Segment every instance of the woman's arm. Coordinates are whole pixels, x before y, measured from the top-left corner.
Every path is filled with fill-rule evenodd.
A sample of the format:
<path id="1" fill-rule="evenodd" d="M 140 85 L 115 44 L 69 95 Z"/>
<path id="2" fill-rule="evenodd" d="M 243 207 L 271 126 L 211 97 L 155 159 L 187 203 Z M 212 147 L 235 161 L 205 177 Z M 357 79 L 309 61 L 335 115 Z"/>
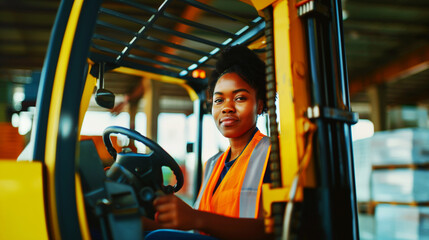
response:
<path id="1" fill-rule="evenodd" d="M 182 230 L 189 230 L 193 229 L 201 231 L 215 237 L 222 239 L 269 239 L 272 237 L 264 232 L 264 223 L 263 219 L 239 218 L 233 218 L 193 209 L 179 198 L 174 195 L 167 195 L 155 199 L 154 205 L 158 213 L 156 221 L 161 228 L 170 228 Z"/>

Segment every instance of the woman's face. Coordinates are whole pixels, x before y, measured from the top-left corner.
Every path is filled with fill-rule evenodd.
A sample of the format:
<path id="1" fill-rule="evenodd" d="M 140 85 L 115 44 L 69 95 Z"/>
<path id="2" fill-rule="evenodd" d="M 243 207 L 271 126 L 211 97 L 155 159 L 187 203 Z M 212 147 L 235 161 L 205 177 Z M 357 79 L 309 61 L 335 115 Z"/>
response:
<path id="1" fill-rule="evenodd" d="M 237 138 L 242 136 L 256 126 L 257 117 L 262 111 L 262 101 L 257 99 L 256 90 L 252 88 L 237 74 L 232 72 L 233 73 L 227 73 L 220 77 L 217 82 L 214 89 L 213 98 L 212 113 L 217 127 L 224 136 L 228 138 Z"/>

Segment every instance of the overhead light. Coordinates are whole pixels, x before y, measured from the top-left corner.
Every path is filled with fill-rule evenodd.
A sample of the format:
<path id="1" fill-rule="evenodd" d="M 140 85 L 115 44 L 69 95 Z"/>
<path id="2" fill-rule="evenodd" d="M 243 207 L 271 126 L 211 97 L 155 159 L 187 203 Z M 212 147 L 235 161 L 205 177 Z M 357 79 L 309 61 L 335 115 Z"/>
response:
<path id="1" fill-rule="evenodd" d="M 183 70 L 178 74 L 183 77 L 184 76 L 188 74 L 188 71 L 184 70 Z"/>
<path id="2" fill-rule="evenodd" d="M 213 49 L 210 53 L 212 55 L 216 54 L 220 49 L 218 48 Z"/>
<path id="3" fill-rule="evenodd" d="M 188 69 L 190 71 L 195 69 L 199 66 L 197 64 L 193 64 L 189 66 Z"/>

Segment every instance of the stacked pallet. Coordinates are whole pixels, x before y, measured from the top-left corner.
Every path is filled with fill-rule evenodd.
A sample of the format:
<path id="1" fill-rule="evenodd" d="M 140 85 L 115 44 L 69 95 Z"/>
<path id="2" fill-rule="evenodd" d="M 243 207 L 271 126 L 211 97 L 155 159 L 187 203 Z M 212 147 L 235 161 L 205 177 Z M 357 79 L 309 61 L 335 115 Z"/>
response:
<path id="1" fill-rule="evenodd" d="M 358 207 L 367 214 L 374 214 L 375 222 L 375 233 L 376 239 L 429 239 L 429 229 L 427 225 L 429 221 L 429 183 L 429 137 L 429 128 L 405 128 L 375 133 L 373 137 L 355 142 L 354 150 Z"/>

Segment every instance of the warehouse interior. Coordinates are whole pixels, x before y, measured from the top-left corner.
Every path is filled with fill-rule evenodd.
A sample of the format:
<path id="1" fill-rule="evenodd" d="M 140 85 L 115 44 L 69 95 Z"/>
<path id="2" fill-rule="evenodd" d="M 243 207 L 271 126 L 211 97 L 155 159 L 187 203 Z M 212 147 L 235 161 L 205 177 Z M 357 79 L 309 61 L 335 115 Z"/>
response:
<path id="1" fill-rule="evenodd" d="M 408 1 L 404 0 L 342 0 L 343 28 L 351 107 L 353 112 L 357 112 L 362 123 L 369 123 L 364 130 L 355 130 L 356 135 L 369 131 L 353 141 L 358 208 L 360 214 L 360 239 L 423 239 L 429 235 L 426 224 L 429 220 L 429 186 L 425 181 L 429 174 L 429 2 L 425 0 Z M 16 159 L 27 143 L 31 132 L 31 120 L 36 102 L 38 83 L 60 1 L 2 1 L 0 3 L 0 130 L 0 159 Z M 193 110 L 193 104 L 185 89 L 177 85 L 152 83 L 157 95 L 162 100 L 157 113 L 182 113 L 189 116 Z M 134 96 L 141 97 L 136 91 L 143 82 L 140 77 L 111 72 L 106 74 L 105 87 L 116 94 L 118 103 Z M 176 12 L 170 14 L 209 24 L 225 25 L 226 29 L 240 29 L 232 23 L 222 24 L 219 19 L 202 14 L 195 8 L 185 7 L 177 2 Z M 257 17 L 258 13 L 250 6 L 239 1 L 221 0 L 200 1 L 227 10 L 235 15 L 248 18 Z M 157 7 L 162 1 L 141 0 L 140 2 Z M 113 2 L 105 2 L 106 8 L 116 9 L 122 5 Z M 178 24 L 174 29 L 185 33 L 191 30 Z M 89 108 L 96 112 L 102 109 L 93 102 Z M 187 40 L 169 39 L 169 41 L 185 45 Z M 131 105 L 118 110 L 114 114 L 130 110 Z M 118 9 L 132 15 L 131 9 Z M 167 49 L 163 49 L 169 54 L 175 54 Z M 131 120 L 134 124 L 138 124 L 138 120 Z M 203 33 L 195 33 L 207 38 Z M 14 124 L 14 119 L 22 119 Z M 12 134 L 15 140 L 11 144 Z M 25 125 L 24 120 L 30 122 Z"/>

